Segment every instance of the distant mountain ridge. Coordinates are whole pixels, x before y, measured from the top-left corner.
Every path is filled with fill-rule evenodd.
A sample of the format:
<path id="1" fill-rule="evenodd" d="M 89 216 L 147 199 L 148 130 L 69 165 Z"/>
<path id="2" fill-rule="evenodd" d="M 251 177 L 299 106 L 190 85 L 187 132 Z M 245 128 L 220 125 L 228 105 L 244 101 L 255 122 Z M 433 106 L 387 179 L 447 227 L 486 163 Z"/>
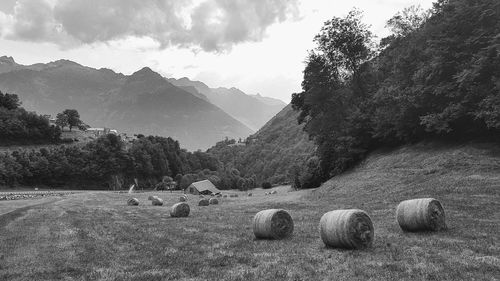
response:
<path id="1" fill-rule="evenodd" d="M 205 97 L 209 101 L 219 107 L 232 116 L 253 130 L 257 131 L 268 121 L 275 115 L 283 109 L 286 105 L 283 101 L 267 97 L 263 97 L 259 95 L 249 95 L 238 89 L 233 87 L 229 88 L 220 87 L 216 88 L 211 88 L 202 82 L 198 81 L 193 81 L 185 77 L 179 79 L 169 78 L 168 81 L 177 86 L 185 89 L 202 98 Z M 195 90 L 199 93 L 195 94 Z"/>
<path id="2" fill-rule="evenodd" d="M 19 95 L 24 107 L 28 110 L 34 110 L 41 114 L 55 114 L 67 108 L 77 109 L 85 122 L 93 126 L 103 126 L 115 128 L 122 132 L 169 136 L 180 141 L 181 146 L 191 150 L 204 149 L 225 138 L 244 138 L 251 134 L 252 130 L 216 106 L 206 100 L 170 83 L 159 74 L 146 67 L 128 76 L 105 68 L 99 69 L 84 66 L 68 60 L 60 60 L 44 64 L 40 63 L 26 66 L 16 63 L 12 57 L 2 56 L 0 60 L 0 91 Z"/>

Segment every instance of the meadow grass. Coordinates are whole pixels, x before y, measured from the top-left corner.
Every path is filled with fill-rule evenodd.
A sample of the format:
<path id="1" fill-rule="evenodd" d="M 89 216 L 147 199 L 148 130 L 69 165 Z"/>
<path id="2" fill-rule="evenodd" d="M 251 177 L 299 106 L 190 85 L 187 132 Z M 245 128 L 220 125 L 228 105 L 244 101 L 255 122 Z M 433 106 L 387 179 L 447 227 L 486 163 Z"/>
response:
<path id="1" fill-rule="evenodd" d="M 316 190 L 289 192 L 289 187 L 277 187 L 277 195 L 264 195 L 265 190 L 254 190 L 252 198 L 241 192 L 237 198 L 220 198 L 220 205 L 197 206 L 199 196 L 189 196 L 191 211 L 189 218 L 170 218 L 169 207 L 178 201 L 180 193 L 160 192 L 137 193 L 132 195 L 142 201 L 139 206 L 126 206 L 129 195 L 109 192 L 90 192 L 76 194 L 19 209 L 0 216 L 0 280 L 274 280 L 498 280 L 500 273 L 500 153 L 493 149 L 474 146 L 430 149 L 426 145 L 400 149 L 389 153 L 375 153 L 357 168 L 326 183 Z M 373 248 L 359 251 L 326 248 L 319 237 L 318 225 L 321 215 L 328 211 L 340 208 L 359 208 L 365 210 L 372 218 L 376 230 Z M 404 233 L 395 222 L 395 209 L 400 200 L 417 197 L 434 197 L 440 200 L 446 211 L 448 230 L 442 232 Z M 282 208 L 288 210 L 294 220 L 295 230 L 291 238 L 283 240 L 255 240 L 252 230 L 252 219 L 257 212 L 269 208 Z M 152 206 L 147 198 L 151 193 L 165 200 L 164 206 Z"/>

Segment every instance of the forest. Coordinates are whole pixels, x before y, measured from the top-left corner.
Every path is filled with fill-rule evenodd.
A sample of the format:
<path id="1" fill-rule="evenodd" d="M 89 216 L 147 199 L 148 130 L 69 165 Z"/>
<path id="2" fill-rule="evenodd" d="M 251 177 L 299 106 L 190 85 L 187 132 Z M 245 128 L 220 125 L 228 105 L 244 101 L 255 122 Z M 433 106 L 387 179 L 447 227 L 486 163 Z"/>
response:
<path id="1" fill-rule="evenodd" d="M 184 187 L 196 180 L 211 178 L 221 188 L 230 188 L 234 186 L 224 184 L 219 180 L 217 170 L 219 166 L 219 161 L 206 153 L 200 152 L 189 152 L 179 147 L 179 142 L 169 138 L 152 136 L 142 137 L 128 145 L 117 136 L 113 134 L 109 134 L 82 145 L 69 144 L 29 150 L 21 149 L 0 154 L 0 185 L 13 186 L 34 186 L 39 185 L 70 189 L 123 189 L 138 180 L 141 188 L 154 188 L 167 177 L 174 178 Z M 236 181 L 241 179 L 235 175 Z"/>
<path id="2" fill-rule="evenodd" d="M 304 129 L 316 144 L 319 161 L 317 176 L 323 181 L 348 169 L 365 157 L 368 152 L 384 147 L 390 147 L 432 139 L 461 141 L 480 138 L 499 141 L 500 130 L 500 2 L 493 0 L 438 0 L 429 12 L 415 7 L 410 7 L 398 13 L 386 23 L 393 33 L 376 44 L 373 35 L 362 21 L 362 13 L 354 9 L 345 17 L 332 19 L 326 23 L 314 39 L 316 46 L 308 55 L 302 85 L 302 92 L 292 95 L 293 108 L 300 111 L 298 122 L 305 124 Z"/>
<path id="3" fill-rule="evenodd" d="M 239 143 L 234 140 L 228 140 L 220 141 L 206 152 L 217 158 L 223 167 L 238 169 L 243 176 L 254 176 L 258 185 L 277 185 L 288 184 L 297 179 L 301 182 L 308 184 L 317 177 L 311 174 L 317 172 L 318 157 L 314 155 L 315 147 L 314 143 L 308 139 L 307 135 L 303 130 L 303 126 L 297 124 L 297 120 L 298 112 L 294 111 L 289 104 L 262 128 L 258 132 Z"/>

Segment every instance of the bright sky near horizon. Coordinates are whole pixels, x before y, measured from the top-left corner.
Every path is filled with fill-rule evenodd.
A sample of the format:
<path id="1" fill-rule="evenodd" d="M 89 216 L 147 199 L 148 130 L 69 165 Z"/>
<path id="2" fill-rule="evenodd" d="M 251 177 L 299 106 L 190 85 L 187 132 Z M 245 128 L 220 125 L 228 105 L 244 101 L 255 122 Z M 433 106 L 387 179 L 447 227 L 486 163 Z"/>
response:
<path id="1" fill-rule="evenodd" d="M 380 39 L 390 33 L 385 27 L 386 21 L 399 11 L 412 5 L 419 5 L 425 9 L 432 7 L 432 0 L 353 0 L 349 1 L 327 0 L 150 0 L 1 0 L 0 5 L 0 55 L 13 56 L 18 63 L 27 64 L 65 59 L 69 59 L 84 65 L 97 68 L 106 67 L 125 74 L 130 74 L 145 66 L 149 67 L 167 77 L 179 78 L 184 77 L 204 82 L 211 87 L 236 87 L 249 94 L 260 94 L 289 102 L 291 93 L 301 91 L 302 72 L 307 51 L 314 47 L 312 39 L 319 31 L 325 21 L 335 16 L 345 16 L 354 6 L 364 13 L 363 21 L 371 26 L 371 30 Z"/>

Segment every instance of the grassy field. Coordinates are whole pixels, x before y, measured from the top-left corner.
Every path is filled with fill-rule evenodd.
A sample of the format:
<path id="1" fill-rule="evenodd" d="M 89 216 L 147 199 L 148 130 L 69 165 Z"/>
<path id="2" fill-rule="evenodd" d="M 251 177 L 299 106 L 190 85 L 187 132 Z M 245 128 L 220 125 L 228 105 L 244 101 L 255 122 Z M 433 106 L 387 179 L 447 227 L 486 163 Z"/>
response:
<path id="1" fill-rule="evenodd" d="M 0 215 L 0 280 L 274 280 L 500 280 L 500 151 L 489 145 L 474 145 L 449 147 L 423 144 L 394 151 L 375 153 L 357 168 L 331 180 L 316 190 L 288 192 L 289 187 L 277 187 L 278 195 L 265 196 L 263 190 L 253 191 L 254 196 L 248 198 L 244 192 L 237 198 L 222 198 L 220 205 L 197 207 L 198 197 L 190 196 L 191 215 L 187 218 L 169 218 L 169 206 L 178 201 L 179 193 L 160 192 L 133 194 L 142 202 L 138 207 L 126 206 L 127 194 L 104 192 L 87 192 L 59 198 L 32 200 L 35 205 L 26 204 Z M 373 248 L 361 251 L 353 251 L 325 248 L 318 235 L 318 223 L 322 213 L 339 208 L 361 208 L 369 213 L 375 225 L 375 238 Z M 395 221 L 394 214 L 397 203 L 404 199 L 428 196 L 440 199 L 446 211 L 448 231 L 436 233 L 403 233 Z M 252 218 L 258 211 L 267 208 L 283 208 L 289 211 L 295 221 L 295 231 L 290 239 L 278 241 L 254 239 L 251 226 Z M 154 193 L 165 200 L 165 206 L 155 208 L 146 198 Z"/>

